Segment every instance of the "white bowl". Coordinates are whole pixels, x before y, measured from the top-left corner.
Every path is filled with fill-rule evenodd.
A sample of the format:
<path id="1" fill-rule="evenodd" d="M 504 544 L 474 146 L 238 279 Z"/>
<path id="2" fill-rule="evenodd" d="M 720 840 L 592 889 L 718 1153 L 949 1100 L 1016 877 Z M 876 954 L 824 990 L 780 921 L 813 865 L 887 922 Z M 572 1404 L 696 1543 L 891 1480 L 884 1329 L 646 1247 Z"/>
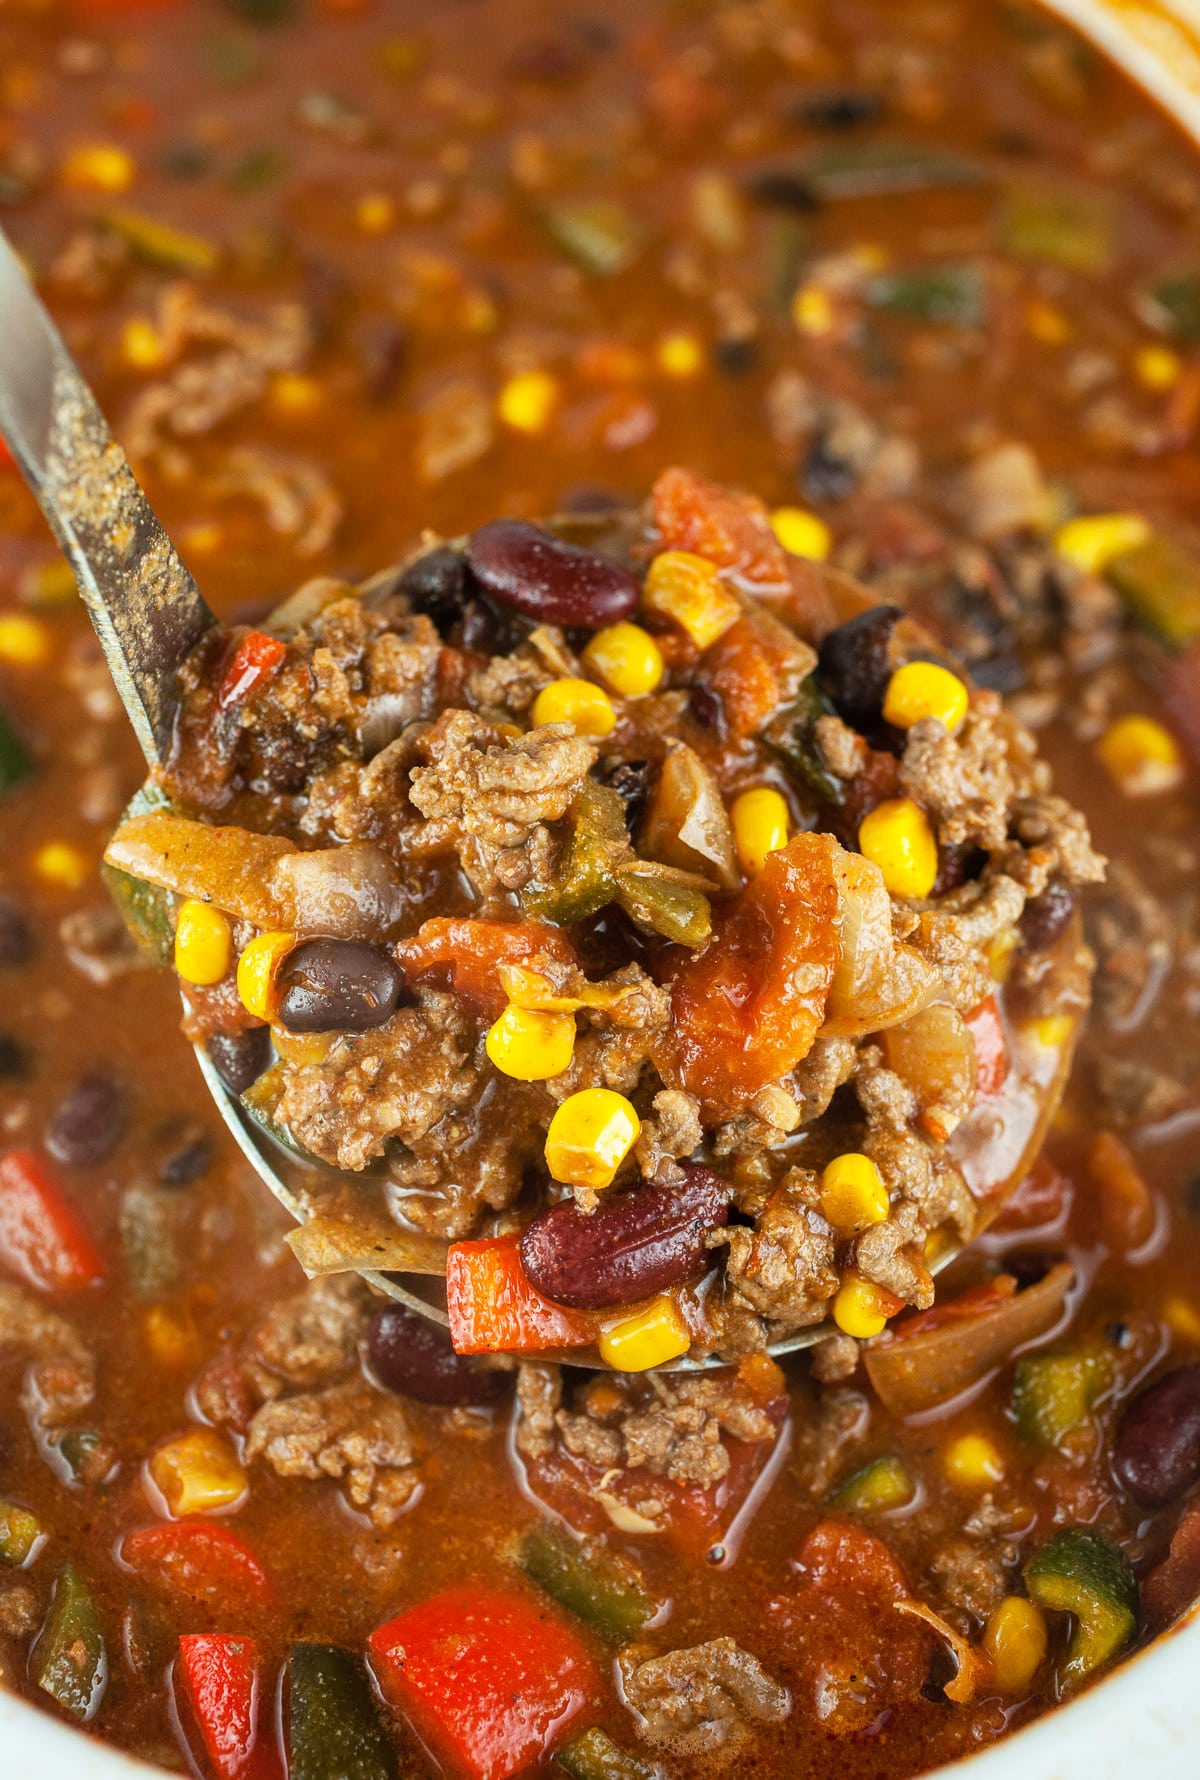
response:
<path id="1" fill-rule="evenodd" d="M 1198 1780 L 1200 1764 L 1200 1606 L 1181 1624 L 1117 1669 L 1098 1686 L 992 1747 L 935 1772 L 950 1780 L 1129 1780 L 1131 1765 L 1148 1780 Z M 1068 20 L 1148 90 L 1200 145 L 1200 0 L 1042 0 L 1045 5 Z M 151 1780 L 162 1771 L 103 1744 L 0 1690 L 0 1780 Z"/>

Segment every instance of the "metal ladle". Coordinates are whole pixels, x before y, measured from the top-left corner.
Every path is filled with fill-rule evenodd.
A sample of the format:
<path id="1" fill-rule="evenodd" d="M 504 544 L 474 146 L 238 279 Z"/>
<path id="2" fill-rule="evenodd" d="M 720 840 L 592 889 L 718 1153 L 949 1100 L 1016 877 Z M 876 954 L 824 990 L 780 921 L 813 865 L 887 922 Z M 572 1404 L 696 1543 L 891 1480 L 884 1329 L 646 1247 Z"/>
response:
<path id="1" fill-rule="evenodd" d="M 0 230 L 0 430 L 73 570 L 116 686 L 151 771 L 161 767 L 174 730 L 178 667 L 216 618 L 156 517 L 88 387 L 6 238 Z M 983 1178 L 972 1186 L 1020 1179 L 1040 1144 L 1069 1062 L 1069 1044 L 1062 1055 L 1047 1059 L 1047 1079 L 1019 1107 L 992 1103 L 988 1113 L 1005 1158 L 974 1158 Z M 204 1049 L 196 1046 L 198 1065 L 225 1124 L 264 1184 L 299 1224 L 307 1223 L 306 1195 L 295 1180 L 297 1164 L 261 1129 L 220 1077 Z M 444 1327 L 447 1313 L 378 1268 L 355 1267 L 372 1286 Z M 837 1332 L 831 1321 L 797 1331 L 770 1347 L 778 1356 L 813 1345 Z M 603 1366 L 593 1349 L 574 1349 L 553 1357 L 586 1366 Z M 445 1269 L 434 1259 L 407 1263 L 406 1272 L 434 1275 Z M 721 1363 L 714 1357 L 677 1360 L 668 1370 L 696 1369 Z M 335 1171 L 304 1162 L 306 1175 L 345 1182 Z M 935 1272 L 955 1257 L 962 1245 L 950 1245 L 934 1262 Z M 418 1236 L 407 1243 L 415 1255 L 439 1247 Z M 383 1267 L 390 1244 L 385 1235 L 379 1245 Z M 407 1241 L 397 1229 L 394 1247 L 403 1251 Z"/>

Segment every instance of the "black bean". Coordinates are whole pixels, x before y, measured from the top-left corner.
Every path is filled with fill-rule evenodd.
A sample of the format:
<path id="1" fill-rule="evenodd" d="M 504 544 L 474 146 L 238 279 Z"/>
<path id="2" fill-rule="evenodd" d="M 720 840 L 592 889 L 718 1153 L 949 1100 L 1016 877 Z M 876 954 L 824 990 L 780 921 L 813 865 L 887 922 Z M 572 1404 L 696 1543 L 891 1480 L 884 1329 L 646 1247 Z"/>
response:
<path id="1" fill-rule="evenodd" d="M 731 1187 L 707 1168 L 689 1165 L 683 1185 L 667 1189 L 647 1185 L 602 1201 L 598 1209 L 587 1216 L 569 1199 L 538 1215 L 525 1230 L 520 1245 L 521 1262 L 530 1281 L 543 1295 L 572 1308 L 599 1309 L 630 1303 L 679 1284 L 703 1269 L 706 1232 L 727 1222 Z"/>
<path id="2" fill-rule="evenodd" d="M 18 968 L 29 962 L 34 952 L 33 934 L 24 912 L 16 900 L 4 895 L 0 900 L 0 968 Z"/>
<path id="3" fill-rule="evenodd" d="M 236 1031 L 210 1034 L 206 1043 L 207 1054 L 221 1079 L 233 1094 L 243 1094 L 266 1069 L 270 1055 L 269 1030 L 265 1026 Z"/>
<path id="4" fill-rule="evenodd" d="M 371 1371 L 381 1386 L 422 1402 L 447 1405 L 487 1405 L 504 1395 L 506 1375 L 498 1370 L 482 1366 L 477 1360 L 455 1353 L 446 1332 L 400 1302 L 392 1301 L 375 1309 L 366 1336 L 367 1357 Z"/>
<path id="5" fill-rule="evenodd" d="M 714 363 L 723 374 L 731 376 L 748 375 L 759 363 L 759 346 L 755 338 L 745 334 L 724 336 L 714 343 L 713 352 Z"/>
<path id="6" fill-rule="evenodd" d="M 27 1073 L 29 1062 L 28 1054 L 24 1046 L 10 1034 L 0 1032 L 0 1079 L 12 1079 L 21 1077 Z"/>
<path id="7" fill-rule="evenodd" d="M 602 774 L 605 783 L 617 792 L 624 802 L 627 827 L 634 828 L 643 811 L 657 771 L 653 763 L 647 760 L 617 761 Z"/>
<path id="8" fill-rule="evenodd" d="M 696 683 L 690 690 L 688 700 L 688 714 L 700 726 L 720 734 L 724 728 L 724 708 L 719 693 L 704 684 Z"/>
<path id="9" fill-rule="evenodd" d="M 464 558 L 459 552 L 447 546 L 440 546 L 426 552 L 407 566 L 400 578 L 398 590 L 408 598 L 414 611 L 427 615 L 444 637 L 462 617 L 469 595 L 469 574 Z"/>
<path id="10" fill-rule="evenodd" d="M 872 730 L 880 721 L 884 694 L 892 671 L 890 646 L 892 633 L 902 613 L 892 605 L 880 605 L 858 615 L 829 632 L 820 646 L 819 663 L 822 684 L 845 721 L 858 730 Z"/>
<path id="11" fill-rule="evenodd" d="M 188 1186 L 203 1176 L 212 1165 L 214 1151 L 211 1137 L 202 1127 L 189 1121 L 182 1121 L 162 1133 L 168 1143 L 158 1167 L 158 1181 L 167 1186 Z"/>
<path id="12" fill-rule="evenodd" d="M 815 503 L 844 500 L 853 493 L 859 478 L 859 468 L 831 445 L 824 434 L 817 434 L 800 465 L 799 479 L 801 488 L 808 499 Z"/>
<path id="13" fill-rule="evenodd" d="M 1076 906 L 1074 893 L 1068 885 L 1058 880 L 1053 880 L 1041 894 L 1026 904 L 1019 921 L 1019 931 L 1027 949 L 1033 952 L 1041 952 L 1050 948 L 1063 934 L 1071 922 Z"/>
<path id="14" fill-rule="evenodd" d="M 398 968 L 389 955 L 381 949 L 359 941 L 326 938 L 304 942 L 289 953 L 278 974 L 278 1017 L 282 1025 L 292 1032 L 363 1031 L 385 1024 L 396 1008 L 403 982 Z"/>
<path id="15" fill-rule="evenodd" d="M 1200 1479 L 1200 1362 L 1169 1370 L 1127 1407 L 1119 1427 L 1113 1453 L 1113 1468 L 1118 1479 L 1141 1506 L 1161 1508 L 1181 1496 Z"/>
<path id="16" fill-rule="evenodd" d="M 69 1166 L 93 1167 L 107 1157 L 116 1146 L 126 1123 L 126 1109 L 123 1093 L 111 1075 L 96 1071 L 85 1078 L 60 1102 L 46 1130 L 46 1146 L 57 1161 Z"/>
<path id="17" fill-rule="evenodd" d="M 877 121 L 885 109 L 882 95 L 860 89 L 843 89 L 833 88 L 806 94 L 789 109 L 789 115 L 796 121 L 814 128 L 836 131 L 846 130 Z"/>
<path id="18" fill-rule="evenodd" d="M 528 637 L 530 626 L 514 612 L 503 609 L 492 601 L 477 593 L 476 597 L 469 599 L 463 613 L 459 640 L 463 648 L 487 655 L 511 654 Z"/>
<path id="19" fill-rule="evenodd" d="M 775 208 L 807 212 L 815 211 L 819 202 L 813 190 L 811 180 L 805 170 L 785 166 L 763 168 L 748 179 L 747 187 L 752 197 L 762 204 Z"/>
<path id="20" fill-rule="evenodd" d="M 471 534 L 466 551 L 470 568 L 484 591 L 493 599 L 535 621 L 593 630 L 630 616 L 638 604 L 641 590 L 630 572 L 611 559 L 559 539 L 525 521 L 497 519 Z"/>

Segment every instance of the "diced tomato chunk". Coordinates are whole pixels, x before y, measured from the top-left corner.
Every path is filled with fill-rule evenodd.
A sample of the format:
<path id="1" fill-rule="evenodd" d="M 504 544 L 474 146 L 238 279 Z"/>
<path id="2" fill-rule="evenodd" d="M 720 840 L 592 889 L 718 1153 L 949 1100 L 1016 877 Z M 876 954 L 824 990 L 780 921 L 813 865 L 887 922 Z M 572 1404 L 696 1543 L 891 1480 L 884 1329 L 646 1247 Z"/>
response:
<path id="1" fill-rule="evenodd" d="M 654 516 L 664 550 L 680 550 L 702 556 L 746 586 L 758 591 L 788 592 L 791 586 L 787 557 L 772 530 L 765 505 L 755 497 L 722 488 L 686 468 L 672 468 L 663 472 L 655 483 L 652 496 Z"/>
<path id="2" fill-rule="evenodd" d="M 208 1757 L 219 1780 L 273 1780 L 280 1772 L 279 1756 L 261 1719 L 262 1665 L 258 1645 L 249 1637 L 197 1632 L 179 1637 L 179 1672 L 183 1690 L 200 1729 Z"/>
<path id="3" fill-rule="evenodd" d="M 266 1571 L 250 1546 L 227 1526 L 196 1520 L 159 1523 L 131 1532 L 122 1543 L 121 1558 L 147 1583 L 198 1608 L 218 1611 L 227 1619 L 232 1614 L 270 1607 L 274 1596 Z"/>
<path id="4" fill-rule="evenodd" d="M 1162 693 L 1164 712 L 1177 734 L 1195 770 L 1200 773 L 1200 638 L 1184 648 L 1173 660 L 1167 670 Z"/>
<path id="5" fill-rule="evenodd" d="M 104 1267 L 97 1248 L 47 1165 L 31 1150 L 19 1150 L 0 1156 L 0 1260 L 42 1291 L 73 1293 L 103 1278 Z"/>
<path id="6" fill-rule="evenodd" d="M 766 611 L 751 606 L 708 651 L 703 670 L 704 681 L 720 697 L 729 735 L 735 739 L 752 735 L 761 730 L 780 705 L 796 697 L 801 682 L 816 661 L 812 650 L 798 639 L 795 634 Z"/>
<path id="7" fill-rule="evenodd" d="M 599 1696 L 599 1675 L 583 1641 L 549 1608 L 524 1593 L 469 1585 L 445 1592 L 391 1620 L 371 1634 L 369 1643 L 382 1692 L 392 1705 L 404 1713 L 453 1773 L 475 1780 L 507 1780 L 550 1754 L 576 1716 Z"/>
<path id="8" fill-rule="evenodd" d="M 273 676 L 287 656 L 287 646 L 282 641 L 264 632 L 251 629 L 242 636 L 223 674 L 217 697 L 218 708 L 223 710 L 244 698 L 261 682 Z"/>
<path id="9" fill-rule="evenodd" d="M 823 1017 L 829 989 L 840 955 L 838 882 L 835 867 L 837 843 L 825 834 L 802 832 L 769 857 L 760 874 L 715 914 L 712 937 L 702 951 L 681 963 L 672 980 L 673 1041 L 660 1062 L 660 1072 L 698 1097 L 720 1118 L 729 1117 L 766 1085 L 783 1077 L 809 1053 Z"/>
<path id="10" fill-rule="evenodd" d="M 431 975 L 447 982 L 456 994 L 482 1016 L 493 1018 L 502 1013 L 507 1000 L 497 972 L 501 964 L 524 964 L 536 969 L 541 964 L 571 964 L 576 958 L 567 938 L 553 925 L 536 921 L 499 921 L 435 916 L 421 925 L 417 933 L 396 947 L 398 966 L 409 980 Z"/>
<path id="11" fill-rule="evenodd" d="M 463 1354 L 491 1352 L 533 1352 L 584 1345 L 596 1338 L 599 1323 L 594 1315 L 569 1309 L 543 1297 L 528 1280 L 520 1260 L 518 1240 L 515 1236 L 455 1243 L 449 1250 L 446 1275 L 447 1305 L 452 1343 L 456 1351 Z"/>
<path id="12" fill-rule="evenodd" d="M 981 1099 L 997 1095 L 1003 1087 L 1009 1073 L 1009 1058 L 1004 1023 L 995 994 L 989 996 L 966 1018 L 965 1023 L 975 1042 L 977 1094 Z"/>

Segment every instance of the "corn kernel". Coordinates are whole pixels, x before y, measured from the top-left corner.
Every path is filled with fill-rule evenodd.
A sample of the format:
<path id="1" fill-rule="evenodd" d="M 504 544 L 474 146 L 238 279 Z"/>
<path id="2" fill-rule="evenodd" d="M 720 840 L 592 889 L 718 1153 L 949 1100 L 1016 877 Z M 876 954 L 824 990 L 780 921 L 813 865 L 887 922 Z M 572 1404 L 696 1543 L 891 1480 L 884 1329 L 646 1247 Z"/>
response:
<path id="1" fill-rule="evenodd" d="M 996 935 L 990 943 L 987 952 L 989 970 L 994 980 L 1002 984 L 1008 979 L 1019 942 L 1019 936 L 1016 928 L 1009 928 Z"/>
<path id="2" fill-rule="evenodd" d="M 1045 1658 L 1048 1645 L 1047 1627 L 1042 1611 L 1033 1601 L 1021 1596 L 1007 1596 L 989 1616 L 982 1638 L 983 1650 L 991 1661 L 994 1683 L 1004 1693 L 1023 1693 L 1030 1688 Z"/>
<path id="3" fill-rule="evenodd" d="M 841 1235 L 853 1235 L 887 1218 L 889 1211 L 889 1196 L 876 1165 L 868 1156 L 855 1152 L 848 1152 L 834 1158 L 823 1171 L 820 1197 L 822 1212 L 832 1227 Z"/>
<path id="4" fill-rule="evenodd" d="M 802 508 L 786 506 L 772 510 L 769 516 L 772 529 L 779 543 L 789 554 L 815 561 L 823 561 L 828 557 L 832 544 L 832 535 L 828 527 L 820 517 Z"/>
<path id="5" fill-rule="evenodd" d="M 1174 1334 L 1185 1340 L 1200 1344 L 1200 1311 L 1186 1299 L 1177 1295 L 1172 1295 L 1163 1302 L 1161 1311 L 1162 1317 Z"/>
<path id="6" fill-rule="evenodd" d="M 239 997 L 248 1011 L 261 1019 L 269 1020 L 273 1009 L 275 973 L 283 959 L 295 944 L 295 936 L 290 933 L 276 931 L 259 934 L 247 944 L 237 963 L 237 988 Z"/>
<path id="7" fill-rule="evenodd" d="M 269 391 L 269 401 L 277 413 L 286 417 L 301 418 L 314 413 L 321 407 L 324 397 L 322 386 L 318 380 L 310 376 L 295 372 L 279 372 L 271 380 Z"/>
<path id="8" fill-rule="evenodd" d="M 70 187 L 113 194 L 126 192 L 133 183 L 138 169 L 132 155 L 118 145 L 97 143 L 83 145 L 72 151 L 63 163 L 61 177 L 63 184 Z"/>
<path id="9" fill-rule="evenodd" d="M 561 1074 L 570 1064 L 576 1036 L 575 1018 L 571 1014 L 531 1011 L 510 1005 L 488 1031 L 486 1042 L 487 1057 L 501 1073 L 521 1081 L 542 1081 Z"/>
<path id="10" fill-rule="evenodd" d="M 1024 1029 L 1025 1034 L 1044 1049 L 1060 1049 L 1070 1040 L 1075 1028 L 1075 1018 L 1068 1014 L 1058 1014 L 1032 1020 Z"/>
<path id="11" fill-rule="evenodd" d="M 643 696 L 655 690 L 661 682 L 664 670 L 663 655 L 656 640 L 641 627 L 625 620 L 596 632 L 583 652 L 582 661 L 619 695 L 628 698 Z"/>
<path id="12" fill-rule="evenodd" d="M 889 893 L 902 897 L 925 898 L 932 892 L 937 876 L 939 864 L 936 839 L 925 812 L 910 798 L 899 798 L 881 803 L 866 815 L 859 829 L 859 850 L 879 868 Z"/>
<path id="13" fill-rule="evenodd" d="M 1082 571 L 1100 575 L 1117 557 L 1146 543 L 1151 535 L 1151 528 L 1142 516 L 1132 513 L 1116 513 L 1072 519 L 1059 528 L 1054 538 L 1054 547 L 1057 553 Z"/>
<path id="14" fill-rule="evenodd" d="M 396 206 L 390 195 L 382 192 L 371 192 L 361 195 L 355 206 L 355 222 L 360 232 L 370 235 L 384 234 L 394 226 L 396 219 Z"/>
<path id="15" fill-rule="evenodd" d="M 163 1306 L 155 1305 L 145 1313 L 143 1328 L 147 1346 L 160 1365 L 172 1369 L 180 1369 L 193 1363 L 197 1355 L 196 1333 L 190 1322 Z"/>
<path id="16" fill-rule="evenodd" d="M 872 1283 L 852 1272 L 847 1272 L 834 1299 L 832 1308 L 834 1320 L 842 1331 L 858 1339 L 869 1339 L 881 1333 L 886 1325 L 887 1317 L 879 1291 Z"/>
<path id="17" fill-rule="evenodd" d="M 572 724 L 577 735 L 603 737 L 611 733 L 616 723 L 616 714 L 610 699 L 603 689 L 582 678 L 565 677 L 551 682 L 538 693 L 532 709 L 532 722 L 538 727 L 558 723 Z"/>
<path id="18" fill-rule="evenodd" d="M 1044 345 L 1053 346 L 1065 344 L 1071 338 L 1072 330 L 1070 322 L 1059 309 L 1041 299 L 1033 299 L 1026 308 L 1026 324 L 1032 337 Z"/>
<path id="19" fill-rule="evenodd" d="M 150 371 L 160 369 L 167 363 L 168 356 L 165 343 L 158 329 L 147 316 L 131 316 L 125 323 L 121 332 L 121 354 L 126 363 L 135 369 Z"/>
<path id="20" fill-rule="evenodd" d="M 770 787 L 759 787 L 740 793 L 734 800 L 731 811 L 731 822 L 737 856 L 743 870 L 750 877 L 762 871 L 769 854 L 786 846 L 790 835 L 790 821 L 787 803 L 780 792 Z"/>
<path id="21" fill-rule="evenodd" d="M 903 665 L 891 675 L 885 692 L 883 714 L 889 723 L 906 730 L 925 718 L 937 718 L 949 732 L 955 731 L 967 713 L 969 698 L 967 687 L 957 675 L 936 663 L 913 661 Z"/>
<path id="22" fill-rule="evenodd" d="M 1135 374 L 1144 387 L 1152 391 L 1161 392 L 1173 388 L 1180 380 L 1183 370 L 1182 360 L 1178 354 L 1169 348 L 1156 344 L 1147 344 L 1137 349 L 1132 357 Z"/>
<path id="23" fill-rule="evenodd" d="M 74 602 L 79 596 L 79 590 L 72 570 L 67 562 L 60 559 L 39 565 L 25 584 L 25 596 L 37 609 L 55 609 Z"/>
<path id="24" fill-rule="evenodd" d="M 212 1512 L 237 1504 L 246 1493 L 247 1483 L 246 1475 L 236 1455 L 221 1436 L 210 1428 L 197 1428 L 159 1447 L 149 1460 L 149 1473 L 173 1516 L 180 1517 Z"/>
<path id="25" fill-rule="evenodd" d="M 1140 797 L 1158 794 L 1175 788 L 1183 779 L 1183 763 L 1180 749 L 1171 733 L 1158 721 L 1143 715 L 1132 714 L 1118 718 L 1106 731 L 1096 745 L 1096 754 L 1118 788 L 1127 796 Z"/>
<path id="26" fill-rule="evenodd" d="M 198 522 L 182 528 L 179 535 L 181 547 L 186 555 L 213 556 L 224 547 L 225 540 L 225 528 L 215 522 Z"/>
<path id="27" fill-rule="evenodd" d="M 35 618 L 19 613 L 0 614 L 0 660 L 15 666 L 35 666 L 46 660 L 49 652 L 49 640 L 45 627 Z"/>
<path id="28" fill-rule="evenodd" d="M 672 377 L 686 379 L 694 376 L 703 368 L 704 354 L 700 341 L 692 333 L 676 332 L 664 335 L 658 344 L 656 356 L 658 365 L 663 372 Z"/>
<path id="29" fill-rule="evenodd" d="M 516 431 L 532 436 L 541 435 L 549 426 L 560 402 L 560 388 L 557 380 L 545 371 L 530 371 L 513 375 L 501 388 L 497 402 L 497 410 L 502 421 Z"/>
<path id="30" fill-rule="evenodd" d="M 608 1187 L 640 1131 L 640 1122 L 634 1107 L 625 1097 L 607 1088 L 589 1088 L 574 1094 L 560 1104 L 550 1122 L 545 1145 L 546 1163 L 553 1180 L 598 1190 Z"/>
<path id="31" fill-rule="evenodd" d="M 680 1357 L 687 1352 L 691 1344 L 690 1331 L 672 1298 L 661 1296 L 652 1301 L 646 1309 L 604 1331 L 599 1338 L 599 1351 L 605 1362 L 617 1371 L 641 1372 Z"/>
<path id="32" fill-rule="evenodd" d="M 994 1443 L 982 1435 L 963 1435 L 952 1441 L 943 1454 L 943 1467 L 948 1480 L 962 1489 L 983 1490 L 1000 1481 L 1004 1474 L 1004 1462 Z"/>
<path id="33" fill-rule="evenodd" d="M 806 285 L 797 290 L 792 300 L 791 311 L 794 324 L 799 332 L 810 338 L 819 338 L 827 336 L 833 331 L 835 320 L 832 301 L 827 291 L 817 285 Z"/>
<path id="34" fill-rule="evenodd" d="M 90 861 L 78 848 L 63 842 L 50 842 L 39 848 L 34 855 L 33 862 L 34 870 L 44 881 L 57 887 L 73 890 L 80 888 L 90 877 L 92 869 Z"/>
<path id="35" fill-rule="evenodd" d="M 180 907 L 176 923 L 174 954 L 175 970 L 184 981 L 200 986 L 209 986 L 220 982 L 228 972 L 232 951 L 232 934 L 229 919 L 218 909 L 200 900 L 187 900 Z"/>
<path id="36" fill-rule="evenodd" d="M 301 1068 L 319 1066 L 325 1062 L 337 1037 L 336 1032 L 292 1032 L 279 1024 L 272 1026 L 272 1044 L 275 1050 L 284 1061 Z"/>
<path id="37" fill-rule="evenodd" d="M 741 605 L 722 585 L 716 567 L 705 558 L 684 551 L 665 551 L 654 557 L 646 578 L 643 596 L 647 608 L 669 618 L 680 625 L 700 650 L 705 650 L 720 638 L 741 615 Z"/>

